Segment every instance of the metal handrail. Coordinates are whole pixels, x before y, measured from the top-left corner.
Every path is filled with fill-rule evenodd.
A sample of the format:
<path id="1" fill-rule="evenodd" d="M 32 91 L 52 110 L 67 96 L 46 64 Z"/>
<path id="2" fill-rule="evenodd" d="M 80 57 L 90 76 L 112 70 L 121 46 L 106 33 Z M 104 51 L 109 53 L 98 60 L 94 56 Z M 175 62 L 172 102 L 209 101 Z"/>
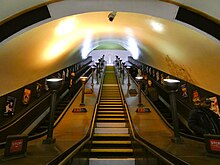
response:
<path id="1" fill-rule="evenodd" d="M 146 95 L 142 90 L 141 92 L 145 97 L 148 101 L 149 103 L 150 101 L 151 106 L 153 106 L 156 111 L 167 125 L 169 128 L 173 129 L 173 127 L 164 117 L 158 109 L 153 103 Z M 192 139 L 197 141 L 204 142 L 204 138 L 202 137 L 197 136 L 188 134 L 185 133 L 180 131 L 180 133 L 179 131 L 180 135 L 184 136 L 184 137 Z M 190 107 L 186 105 L 181 102 L 179 98 L 176 98 L 177 100 L 178 101 L 187 108 L 188 108 Z M 133 79 L 134 78 L 130 76 L 130 78 L 135 84 L 137 87 L 137 82 Z M 125 69 L 128 74 L 131 74 L 126 70 L 128 69 Z M 155 81 L 155 80 L 151 78 L 151 80 Z M 131 64 L 136 65 L 134 64 L 130 62 Z M 163 90 L 165 91 L 164 88 Z"/>
<path id="2" fill-rule="evenodd" d="M 122 89 L 121 84 L 118 79 L 117 77 L 118 85 L 119 83 L 120 85 L 120 89 L 119 87 L 121 98 L 122 96 L 123 103 L 126 110 L 126 112 L 127 114 L 130 127 L 133 139 L 143 146 L 149 151 L 157 157 L 159 157 L 164 163 L 172 165 L 176 165 L 170 161 L 162 155 L 150 147 L 145 143 L 140 140 L 136 137 L 135 133 L 131 119 L 130 113 L 129 112 L 128 107 L 123 94 L 121 93 L 123 93 Z M 180 159 L 173 155 L 172 156 L 169 152 L 169 155 L 173 157 L 182 163 L 187 165 L 188 163 Z M 162 150 L 158 148 L 158 149 L 161 150 L 162 153 Z M 115 75 L 117 76 L 117 74 Z M 165 152 L 164 150 L 163 152 Z M 156 149 L 156 146 L 155 147 Z"/>
<path id="3" fill-rule="evenodd" d="M 95 105 L 92 121 L 89 128 L 90 128 L 90 129 L 89 133 L 85 135 L 82 139 L 86 138 L 82 143 L 69 154 L 60 162 L 59 161 L 59 165 L 61 165 L 67 163 L 72 157 L 74 155 L 89 141 L 92 137 L 94 130 L 95 118 L 97 111 L 98 105 L 100 100 L 102 88 L 104 74 L 103 74 L 101 79 L 102 81 L 100 83 L 100 87 L 97 100 Z M 88 138 L 85 137 L 89 136 L 88 137 Z M 50 163 L 51 162 L 47 163 L 50 164 Z M 104 70 L 105 72 L 105 67 Z"/>
<path id="4" fill-rule="evenodd" d="M 29 113 L 35 108 L 49 97 L 52 95 L 49 93 L 47 93 L 45 97 L 32 107 L 27 111 L 20 116 L 18 117 L 12 122 L 6 126 L 1 129 L 0 132 L 1 132 L 7 129 L 18 122 L 19 121 L 25 116 Z"/>

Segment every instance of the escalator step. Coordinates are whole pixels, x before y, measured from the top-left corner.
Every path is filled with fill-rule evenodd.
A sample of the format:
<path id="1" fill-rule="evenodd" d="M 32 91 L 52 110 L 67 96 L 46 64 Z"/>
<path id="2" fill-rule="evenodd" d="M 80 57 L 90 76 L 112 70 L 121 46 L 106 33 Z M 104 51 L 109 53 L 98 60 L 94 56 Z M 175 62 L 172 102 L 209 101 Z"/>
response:
<path id="1" fill-rule="evenodd" d="M 133 149 L 127 148 L 128 149 L 124 149 L 112 148 L 113 149 L 107 148 L 108 149 L 102 148 L 104 149 L 91 149 L 91 152 L 103 152 L 107 153 L 112 152 L 117 153 L 118 152 L 122 153 L 120 152 L 125 153 L 133 153 Z"/>
<path id="2" fill-rule="evenodd" d="M 92 141 L 92 144 L 131 144 L 131 141 L 118 141 L 114 140 L 116 141 Z"/>
<path id="3" fill-rule="evenodd" d="M 117 128 L 119 127 L 115 128 L 109 128 L 111 127 L 106 128 L 102 127 L 100 128 L 96 128 L 94 129 L 94 133 L 99 134 L 124 134 L 122 133 L 126 134 L 130 133 L 129 132 L 128 128 L 123 127 L 125 128 Z"/>
<path id="4" fill-rule="evenodd" d="M 122 118 L 98 118 L 95 120 L 100 121 L 126 121 L 128 119 Z"/>
<path id="5" fill-rule="evenodd" d="M 111 113 L 117 114 L 115 113 L 120 114 L 125 114 L 125 111 L 121 110 L 115 111 L 111 111 L 103 110 L 105 111 L 99 110 L 98 109 L 97 114 L 113 114 Z"/>
<path id="6" fill-rule="evenodd" d="M 128 125 L 124 122 L 125 123 L 119 122 L 120 123 L 114 122 L 115 123 L 109 122 L 103 122 L 105 123 L 100 122 L 96 122 L 96 127 L 106 127 L 104 128 L 109 127 L 117 128 L 115 127 L 122 128 L 120 127 L 125 127 Z"/>
<path id="7" fill-rule="evenodd" d="M 125 114 L 97 114 L 98 117 L 114 117 L 112 116 L 117 117 L 125 117 L 127 115 Z"/>
<path id="8" fill-rule="evenodd" d="M 130 137 L 130 134 L 93 134 L 94 137 Z"/>

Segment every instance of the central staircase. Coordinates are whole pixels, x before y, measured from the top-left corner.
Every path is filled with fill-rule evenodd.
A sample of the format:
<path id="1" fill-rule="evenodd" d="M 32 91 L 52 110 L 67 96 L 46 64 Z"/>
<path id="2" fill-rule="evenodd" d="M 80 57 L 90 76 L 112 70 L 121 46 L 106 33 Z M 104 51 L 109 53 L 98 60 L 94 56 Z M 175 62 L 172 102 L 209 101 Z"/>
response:
<path id="1" fill-rule="evenodd" d="M 135 163 L 131 138 L 129 131 L 129 127 L 127 115 L 123 102 L 114 68 L 113 66 L 107 66 L 105 72 L 102 88 L 100 99 L 95 120 L 95 126 L 93 135 L 91 143 L 92 143 L 90 151 L 90 165 L 97 165 L 101 164 L 108 165 L 114 165 L 118 164 L 123 165 L 134 165 Z"/>

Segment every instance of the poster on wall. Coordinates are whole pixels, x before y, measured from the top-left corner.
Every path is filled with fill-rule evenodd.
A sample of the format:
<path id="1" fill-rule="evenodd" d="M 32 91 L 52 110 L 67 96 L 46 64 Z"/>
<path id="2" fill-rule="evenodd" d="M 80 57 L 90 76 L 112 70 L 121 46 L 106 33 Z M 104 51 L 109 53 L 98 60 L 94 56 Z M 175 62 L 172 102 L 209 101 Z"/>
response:
<path id="1" fill-rule="evenodd" d="M 67 68 L 66 71 L 66 78 L 69 78 L 69 68 Z"/>
<path id="2" fill-rule="evenodd" d="M 149 66 L 149 74 L 151 77 L 152 71 L 151 73 L 151 68 Z"/>
<path id="3" fill-rule="evenodd" d="M 152 70 L 153 78 L 155 78 L 156 74 L 155 73 L 155 69 Z"/>
<path id="4" fill-rule="evenodd" d="M 197 90 L 194 90 L 193 93 L 193 101 L 195 105 L 199 102 L 200 102 L 200 98 L 199 94 Z"/>
<path id="5" fill-rule="evenodd" d="M 8 96 L 6 102 L 5 111 L 4 112 L 4 116 L 10 116 L 14 115 L 14 111 L 16 102 L 16 98 L 11 96 Z"/>
<path id="6" fill-rule="evenodd" d="M 58 72 L 57 75 L 58 78 L 62 78 L 62 76 L 60 72 Z"/>
<path id="7" fill-rule="evenodd" d="M 211 106 L 210 110 L 214 111 L 214 112 L 220 116 L 219 107 L 217 97 L 212 97 L 208 98 L 213 102 L 211 102 Z"/>
<path id="8" fill-rule="evenodd" d="M 163 86 L 164 81 L 164 77 L 163 73 L 161 73 L 160 78 L 161 83 Z"/>
<path id="9" fill-rule="evenodd" d="M 158 70 L 156 73 L 156 81 L 160 81 L 160 75 Z"/>
<path id="10" fill-rule="evenodd" d="M 36 94 L 37 98 L 39 98 L 41 94 L 41 90 L 42 86 L 40 83 L 36 83 Z"/>
<path id="11" fill-rule="evenodd" d="M 31 90 L 26 88 L 24 90 L 23 98 L 22 102 L 24 103 L 22 104 L 26 104 L 25 105 L 29 103 L 30 101 L 31 94 Z"/>
<path id="12" fill-rule="evenodd" d="M 47 84 L 47 79 L 45 79 L 44 86 L 44 90 L 47 91 L 49 90 L 49 88 Z"/>
<path id="13" fill-rule="evenodd" d="M 65 82 L 66 74 L 64 70 L 63 69 L 62 74 L 62 78 Z"/>
<path id="14" fill-rule="evenodd" d="M 187 97 L 188 97 L 187 89 L 187 85 L 186 84 L 182 84 L 181 87 L 181 93 L 182 97 L 186 98 Z"/>

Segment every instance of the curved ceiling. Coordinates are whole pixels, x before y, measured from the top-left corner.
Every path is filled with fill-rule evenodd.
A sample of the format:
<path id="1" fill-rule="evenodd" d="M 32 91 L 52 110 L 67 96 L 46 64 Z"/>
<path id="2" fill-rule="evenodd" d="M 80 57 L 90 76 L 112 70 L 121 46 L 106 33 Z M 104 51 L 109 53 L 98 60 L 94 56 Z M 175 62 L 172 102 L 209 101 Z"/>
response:
<path id="1" fill-rule="evenodd" d="M 56 71 L 66 67 L 84 58 L 95 48 L 105 42 L 111 42 L 119 44 L 131 52 L 133 57 L 146 63 L 154 67 L 183 79 L 215 93 L 220 94 L 220 89 L 219 85 L 220 79 L 220 70 L 218 69 L 220 58 L 219 54 L 220 50 L 220 42 L 214 41 L 199 33 L 181 25 L 167 20 L 146 15 L 133 13 L 122 12 L 118 12 L 113 22 L 108 21 L 108 16 L 109 12 L 90 12 L 66 17 L 44 24 L 18 36 L 0 46 L 0 83 L 1 81 L 0 96 L 48 75 Z"/>

